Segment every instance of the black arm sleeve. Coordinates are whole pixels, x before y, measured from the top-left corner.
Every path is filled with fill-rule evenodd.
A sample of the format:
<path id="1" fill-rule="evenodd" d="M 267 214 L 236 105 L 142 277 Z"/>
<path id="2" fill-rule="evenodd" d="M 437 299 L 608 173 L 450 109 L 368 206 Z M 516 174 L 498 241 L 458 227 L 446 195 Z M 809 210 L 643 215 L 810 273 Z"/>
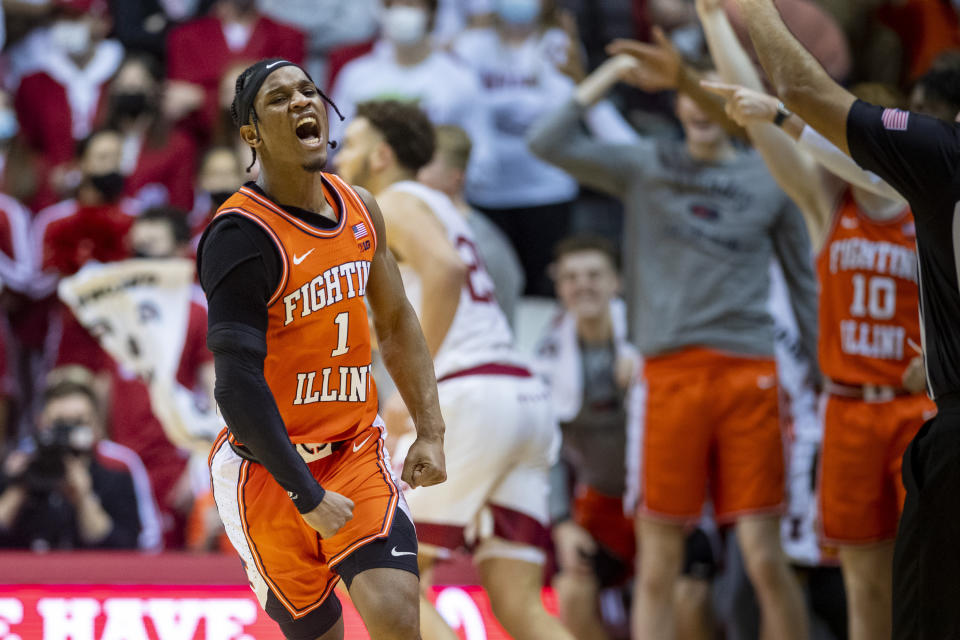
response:
<path id="1" fill-rule="evenodd" d="M 944 187 L 953 182 L 960 155 L 957 137 L 956 125 L 916 113 L 885 109 L 858 100 L 852 106 L 847 118 L 847 139 L 851 157 L 863 167 L 876 173 L 900 192 L 911 205 L 915 216 L 939 209 L 939 198 L 953 195 L 953 190 Z"/>
<path id="2" fill-rule="evenodd" d="M 316 507 L 323 499 L 324 491 L 290 441 L 277 405 L 264 376 L 263 365 L 266 354 L 267 302 L 280 280 L 280 259 L 269 237 L 252 223 L 238 219 L 223 221 L 208 233 L 201 248 L 200 279 L 208 300 L 208 347 L 213 354 L 216 377 L 215 398 L 231 433 L 247 448 L 289 494 L 300 512 L 305 513 Z"/>

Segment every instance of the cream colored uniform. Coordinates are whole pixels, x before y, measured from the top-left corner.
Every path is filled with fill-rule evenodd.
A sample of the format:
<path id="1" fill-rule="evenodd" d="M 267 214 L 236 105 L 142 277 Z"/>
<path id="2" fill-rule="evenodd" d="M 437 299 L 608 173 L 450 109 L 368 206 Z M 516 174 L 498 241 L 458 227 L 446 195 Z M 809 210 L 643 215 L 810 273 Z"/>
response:
<path id="1" fill-rule="evenodd" d="M 435 359 L 440 404 L 446 425 L 445 448 L 448 481 L 439 485 L 410 490 L 406 493 L 421 543 L 443 549 L 470 548 L 493 537 L 500 539 L 477 550 L 477 555 L 499 555 L 542 561 L 543 553 L 530 547 L 544 548 L 549 544 L 548 475 L 559 445 L 559 429 L 552 413 L 547 387 L 530 372 L 525 358 L 515 349 L 512 331 L 495 298 L 493 284 L 477 252 L 470 227 L 447 196 L 414 181 L 404 181 L 389 188 L 415 196 L 427 205 L 445 228 L 448 238 L 469 270 L 454 319 Z M 422 283 L 410 267 L 399 265 L 408 297 L 418 313 L 422 310 Z"/>

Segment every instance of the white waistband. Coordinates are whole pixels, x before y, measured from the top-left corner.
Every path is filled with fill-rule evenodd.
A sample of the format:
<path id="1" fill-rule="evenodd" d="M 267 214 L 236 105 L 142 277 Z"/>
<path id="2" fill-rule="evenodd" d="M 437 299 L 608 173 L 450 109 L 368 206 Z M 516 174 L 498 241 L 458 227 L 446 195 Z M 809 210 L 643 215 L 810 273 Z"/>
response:
<path id="1" fill-rule="evenodd" d="M 299 443 L 294 446 L 297 452 L 305 462 L 309 463 L 326 457 L 332 454 L 333 452 L 331 443 Z"/>

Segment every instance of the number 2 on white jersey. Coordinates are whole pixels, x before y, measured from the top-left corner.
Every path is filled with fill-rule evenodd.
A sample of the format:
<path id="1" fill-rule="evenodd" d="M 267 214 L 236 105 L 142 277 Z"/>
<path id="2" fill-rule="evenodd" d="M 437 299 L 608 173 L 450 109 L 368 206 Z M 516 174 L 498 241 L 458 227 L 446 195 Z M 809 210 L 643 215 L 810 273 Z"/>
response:
<path id="1" fill-rule="evenodd" d="M 335 317 L 334 321 L 338 328 L 338 334 L 337 347 L 331 353 L 332 357 L 343 355 L 349 351 L 349 346 L 347 345 L 349 325 L 349 312 L 341 312 Z"/>

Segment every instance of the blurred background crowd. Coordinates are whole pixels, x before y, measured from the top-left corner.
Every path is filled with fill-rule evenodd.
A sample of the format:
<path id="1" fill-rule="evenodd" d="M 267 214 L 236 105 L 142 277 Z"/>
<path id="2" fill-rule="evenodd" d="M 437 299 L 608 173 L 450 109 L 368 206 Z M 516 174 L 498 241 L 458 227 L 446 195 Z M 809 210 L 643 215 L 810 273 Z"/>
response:
<path id="1" fill-rule="evenodd" d="M 198 238 L 220 203 L 258 172 L 230 119 L 230 106 L 238 73 L 258 58 L 281 57 L 303 65 L 339 109 L 330 111 L 331 139 L 338 140 L 359 102 L 377 98 L 415 100 L 438 126 L 438 153 L 420 179 L 454 197 L 469 214 L 502 304 L 529 350 L 540 337 L 563 341 L 562 309 L 551 323 L 546 321 L 558 305 L 575 314 L 578 300 L 562 295 L 579 277 L 591 278 L 604 308 L 618 293 L 619 256 L 631 256 L 621 202 L 591 189 L 533 155 L 526 138 L 535 123 L 571 97 L 577 84 L 607 59 L 606 45 L 618 38 L 647 42 L 663 68 L 703 68 L 708 55 L 693 0 L 3 0 L 0 35 L 0 440 L 5 450 L 0 477 L 0 547 L 33 549 L 116 548 L 217 550 L 222 546 L 203 456 L 183 445 L 152 411 L 147 380 L 110 358 L 57 295 L 58 283 L 91 262 L 192 257 Z M 869 86 L 886 104 L 919 105 L 952 121 L 960 106 L 960 3 L 946 0 L 777 0 L 789 27 L 835 78 L 847 85 Z M 629 142 L 641 136 L 681 138 L 669 81 L 656 93 L 621 85 L 585 115 L 582 126 L 604 142 Z M 176 378 L 200 406 L 212 400 L 212 358 L 205 345 L 206 317 L 200 290 L 191 301 Z M 623 393 L 585 401 L 614 404 L 610 419 L 623 421 Z M 747 33 L 730 2 L 729 19 L 749 52 Z M 626 340 L 626 319 L 616 318 L 618 340 Z M 579 366 L 558 356 L 551 366 Z M 843 638 L 843 623 L 833 622 L 833 633 Z"/>

